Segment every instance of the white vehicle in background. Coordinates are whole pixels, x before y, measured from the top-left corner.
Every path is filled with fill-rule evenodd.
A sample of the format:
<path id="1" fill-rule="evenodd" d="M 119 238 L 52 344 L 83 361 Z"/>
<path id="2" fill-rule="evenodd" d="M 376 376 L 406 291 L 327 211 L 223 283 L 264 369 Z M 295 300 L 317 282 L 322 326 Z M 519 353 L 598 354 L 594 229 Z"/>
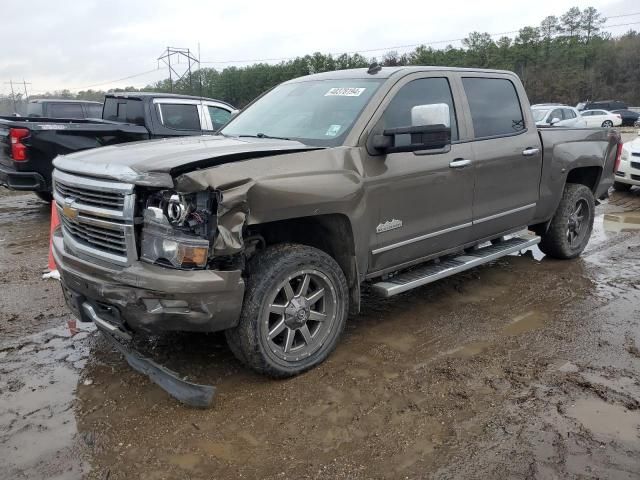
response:
<path id="1" fill-rule="evenodd" d="M 586 127 L 598 127 L 609 128 L 622 125 L 622 119 L 620 115 L 606 110 L 598 110 L 588 110 L 581 112 L 581 116 L 586 122 Z"/>
<path id="2" fill-rule="evenodd" d="M 531 106 L 533 116 L 537 126 L 579 127 L 585 127 L 586 123 L 578 111 L 578 110 L 572 107 L 564 105 L 552 104 L 540 104 Z"/>
<path id="3" fill-rule="evenodd" d="M 637 138 L 632 141 L 624 143 L 622 147 L 622 151 L 619 164 L 615 172 L 614 183 L 614 189 L 621 191 L 628 191 L 633 185 L 640 186 L 640 131 Z"/>

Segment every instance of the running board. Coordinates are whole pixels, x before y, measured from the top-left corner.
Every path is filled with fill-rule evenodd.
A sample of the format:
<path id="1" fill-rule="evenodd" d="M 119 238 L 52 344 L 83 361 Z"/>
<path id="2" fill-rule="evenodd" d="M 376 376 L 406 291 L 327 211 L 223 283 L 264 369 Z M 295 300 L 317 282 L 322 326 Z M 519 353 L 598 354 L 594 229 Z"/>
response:
<path id="1" fill-rule="evenodd" d="M 372 285 L 373 293 L 383 297 L 388 297 L 431 283 L 435 281 L 470 269 L 537 244 L 541 241 L 540 236 L 530 235 L 509 238 L 499 243 L 480 248 L 461 255 L 442 257 L 438 263 L 430 262 L 422 266 L 417 267 Z"/>

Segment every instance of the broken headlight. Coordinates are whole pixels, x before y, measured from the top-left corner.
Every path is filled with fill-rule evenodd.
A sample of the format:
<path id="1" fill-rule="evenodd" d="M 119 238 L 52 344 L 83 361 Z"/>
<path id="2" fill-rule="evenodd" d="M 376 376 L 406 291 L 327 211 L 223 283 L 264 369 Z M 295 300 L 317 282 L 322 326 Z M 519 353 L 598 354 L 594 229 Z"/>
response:
<path id="1" fill-rule="evenodd" d="M 156 264 L 162 264 L 176 268 L 203 268 L 207 265 L 212 228 L 210 197 L 206 191 L 190 195 L 181 195 L 171 191 L 161 191 L 153 194 L 147 200 L 143 215 L 143 222 L 141 248 L 141 260 Z"/>

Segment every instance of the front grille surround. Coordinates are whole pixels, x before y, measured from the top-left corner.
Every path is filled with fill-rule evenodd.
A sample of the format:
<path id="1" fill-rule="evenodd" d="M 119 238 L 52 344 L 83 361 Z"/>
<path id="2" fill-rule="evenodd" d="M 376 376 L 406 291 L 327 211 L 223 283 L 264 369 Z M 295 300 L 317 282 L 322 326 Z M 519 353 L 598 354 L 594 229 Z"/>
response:
<path id="1" fill-rule="evenodd" d="M 134 185 L 125 183 L 77 175 L 55 169 L 53 176 L 53 195 L 55 199 L 66 248 L 70 249 L 79 256 L 91 260 L 124 266 L 128 266 L 138 258 L 135 239 L 134 217 L 135 201 Z"/>

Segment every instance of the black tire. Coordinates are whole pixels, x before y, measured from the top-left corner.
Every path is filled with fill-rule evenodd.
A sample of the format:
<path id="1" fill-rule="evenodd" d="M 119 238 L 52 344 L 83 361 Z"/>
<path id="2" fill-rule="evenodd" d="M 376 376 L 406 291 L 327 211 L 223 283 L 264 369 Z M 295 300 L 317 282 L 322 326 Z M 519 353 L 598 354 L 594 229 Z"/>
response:
<path id="1" fill-rule="evenodd" d="M 570 259 L 579 256 L 587 245 L 593 226 L 595 211 L 595 203 L 593 194 L 589 188 L 580 184 L 566 184 L 562 198 L 547 230 L 543 235 L 539 247 L 542 252 L 552 257 L 560 259 Z M 581 229 L 579 235 L 572 240 L 572 227 L 576 229 L 576 210 L 580 204 L 585 216 L 579 224 Z"/>
<path id="2" fill-rule="evenodd" d="M 615 181 L 614 180 L 613 188 L 617 191 L 624 192 L 628 192 L 632 187 L 632 185 Z"/>
<path id="3" fill-rule="evenodd" d="M 334 349 L 346 323 L 349 299 L 347 282 L 342 270 L 333 258 L 316 248 L 295 244 L 279 244 L 270 247 L 253 257 L 249 263 L 243 306 L 239 323 L 236 327 L 225 332 L 230 349 L 241 362 L 257 372 L 278 378 L 293 377 L 322 363 Z M 296 294 L 294 299 L 304 297 L 302 281 L 296 285 L 296 279 L 310 277 L 306 289 L 312 288 L 311 283 L 318 282 L 312 296 L 325 289 L 327 296 L 321 298 L 322 308 L 327 314 L 311 311 L 319 308 L 317 303 L 309 304 L 308 310 L 301 308 L 291 315 L 287 313 L 295 308 L 284 286 L 285 282 L 292 288 L 287 291 Z M 285 326 L 282 334 L 286 337 L 283 342 L 289 345 L 289 358 L 285 359 L 287 347 L 277 345 L 280 335 L 269 337 L 269 330 L 275 332 L 280 323 L 302 321 L 304 325 L 297 329 L 296 324 Z M 325 320 L 319 321 L 311 319 L 311 314 L 325 316 Z M 288 342 L 290 330 L 294 342 L 302 343 L 302 347 Z M 273 308 L 285 306 L 287 310 L 273 313 Z M 301 330 L 306 326 L 306 334 L 311 333 L 314 337 L 305 337 Z M 301 358 L 295 358 L 295 348 L 301 351 Z M 304 319 L 299 319 L 300 310 L 305 310 Z"/>
<path id="4" fill-rule="evenodd" d="M 45 202 L 50 203 L 53 201 L 53 196 L 51 192 L 39 191 L 34 191 L 35 195 L 41 200 Z"/>
<path id="5" fill-rule="evenodd" d="M 612 128 L 613 126 L 613 122 L 609 120 L 605 120 L 602 124 L 601 126 L 604 128 Z"/>

